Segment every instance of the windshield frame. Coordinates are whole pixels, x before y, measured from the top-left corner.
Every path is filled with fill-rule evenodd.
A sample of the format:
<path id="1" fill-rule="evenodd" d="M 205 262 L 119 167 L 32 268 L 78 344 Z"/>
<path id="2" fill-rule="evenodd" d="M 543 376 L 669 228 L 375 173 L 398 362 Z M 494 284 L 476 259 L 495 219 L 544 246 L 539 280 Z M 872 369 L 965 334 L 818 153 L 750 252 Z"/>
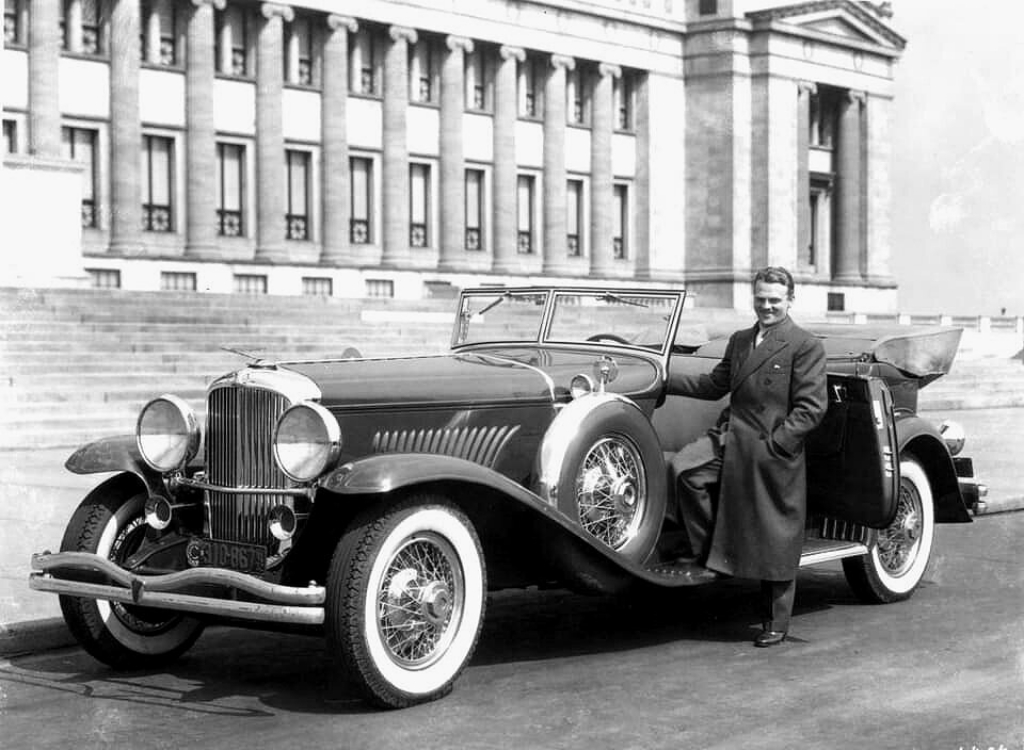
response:
<path id="1" fill-rule="evenodd" d="M 451 350 L 458 351 L 482 346 L 517 345 L 544 345 L 563 348 L 611 349 L 636 351 L 665 358 L 670 354 L 687 295 L 684 290 L 662 288 L 652 289 L 597 287 L 484 287 L 463 289 L 459 296 L 451 340 Z M 551 330 L 558 298 L 566 296 L 580 296 L 620 298 L 631 300 L 647 298 L 661 300 L 669 299 L 672 304 L 660 349 L 656 350 L 648 346 L 606 341 L 576 341 L 551 338 Z M 501 304 L 502 296 L 535 295 L 544 297 L 544 307 L 535 336 L 530 338 L 483 340 L 466 343 L 460 341 L 460 334 L 467 320 L 465 313 L 468 299 L 481 296 L 497 298 L 489 307 L 496 307 Z"/>

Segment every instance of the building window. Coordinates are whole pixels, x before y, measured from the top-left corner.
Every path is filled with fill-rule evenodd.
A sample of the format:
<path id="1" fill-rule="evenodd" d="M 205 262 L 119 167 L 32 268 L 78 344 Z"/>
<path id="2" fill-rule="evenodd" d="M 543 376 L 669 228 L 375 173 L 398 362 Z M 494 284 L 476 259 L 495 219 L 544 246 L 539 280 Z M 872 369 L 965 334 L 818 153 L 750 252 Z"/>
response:
<path id="1" fill-rule="evenodd" d="M 429 37 L 420 35 L 417 42 L 411 48 L 409 54 L 409 102 L 426 103 L 436 103 L 438 99 L 438 83 L 437 79 L 439 70 L 438 60 L 439 56 L 436 41 Z"/>
<path id="2" fill-rule="evenodd" d="M 627 259 L 627 241 L 629 230 L 629 211 L 628 186 L 621 184 L 616 184 L 613 188 L 613 259 Z"/>
<path id="3" fill-rule="evenodd" d="M 143 135 L 142 155 L 143 227 L 144 231 L 169 232 L 174 230 L 172 205 L 173 185 L 173 139 L 161 136 Z"/>
<path id="4" fill-rule="evenodd" d="M 121 288 L 121 272 L 117 269 L 85 269 L 90 279 L 90 285 L 92 288 L 113 289 L 117 289 Z"/>
<path id="5" fill-rule="evenodd" d="M 314 296 L 329 297 L 333 296 L 333 280 L 328 277 L 302 277 L 302 294 L 306 296 Z"/>
<path id="6" fill-rule="evenodd" d="M 62 154 L 65 159 L 73 160 L 83 165 L 83 175 L 81 213 L 81 223 L 84 228 L 98 227 L 96 197 L 97 171 L 96 147 L 98 136 L 97 130 L 74 127 L 62 127 Z"/>
<path id="7" fill-rule="evenodd" d="M 410 165 L 410 246 L 418 248 L 430 247 L 430 234 L 429 219 L 431 207 L 430 180 L 430 165 L 414 163 Z"/>
<path id="8" fill-rule="evenodd" d="M 61 27 L 64 50 L 82 54 L 96 56 L 100 55 L 103 48 L 102 30 L 103 8 L 100 0 L 65 0 L 61 5 Z M 73 8 L 77 13 L 72 13 Z"/>
<path id="9" fill-rule="evenodd" d="M 306 86 L 314 86 L 313 65 L 313 38 L 311 22 L 307 17 L 297 17 L 291 23 L 286 25 L 286 62 L 285 79 L 290 83 Z"/>
<path id="10" fill-rule="evenodd" d="M 381 31 L 373 27 L 361 25 L 358 31 L 349 38 L 349 89 L 351 93 L 373 96 L 380 96 L 382 92 L 381 88 L 384 42 Z"/>
<path id="11" fill-rule="evenodd" d="M 176 12 L 173 0 L 151 0 L 142 4 L 141 22 L 142 26 L 142 59 L 151 64 L 166 66 L 174 66 L 178 64 L 177 45 Z"/>
<path id="12" fill-rule="evenodd" d="M 296 150 L 286 150 L 287 203 L 286 224 L 287 238 L 293 240 L 310 240 L 309 201 L 310 172 L 311 156 L 309 152 Z"/>
<path id="13" fill-rule="evenodd" d="M 197 287 L 197 277 L 195 272 L 161 272 L 160 277 L 160 287 L 162 291 L 196 291 Z"/>
<path id="14" fill-rule="evenodd" d="M 350 198 L 351 202 L 350 211 L 350 243 L 355 244 L 368 244 L 372 243 L 373 191 L 373 160 L 365 157 L 350 157 L 350 179 L 351 183 Z"/>
<path id="15" fill-rule="evenodd" d="M 832 182 L 829 176 L 812 175 L 808 197 L 809 202 L 807 246 L 803 248 L 798 258 L 799 266 L 803 268 L 815 269 L 824 251 L 826 258 L 831 254 L 832 242 Z"/>
<path id="16" fill-rule="evenodd" d="M 466 55 L 465 62 L 465 95 L 466 109 L 472 111 L 492 111 L 493 103 L 493 79 L 492 56 L 488 49 L 478 44 L 474 44 L 474 50 Z"/>
<path id="17" fill-rule="evenodd" d="M 567 211 L 566 217 L 567 233 L 567 254 L 572 257 L 581 257 L 583 253 L 583 212 L 584 188 L 582 180 L 570 179 L 567 183 L 566 207 Z"/>
<path id="18" fill-rule="evenodd" d="M 394 298 L 394 281 L 386 279 L 366 279 L 366 296 L 372 298 Z"/>
<path id="19" fill-rule="evenodd" d="M 568 123 L 576 125 L 586 125 L 589 121 L 590 114 L 589 77 L 585 69 L 578 66 L 566 72 L 566 102 Z"/>
<path id="20" fill-rule="evenodd" d="M 471 251 L 478 251 L 483 249 L 484 184 L 485 174 L 483 170 L 477 169 L 466 169 L 465 174 L 465 249 Z"/>
<path id="21" fill-rule="evenodd" d="M 218 223 L 218 233 L 222 236 L 239 237 L 244 235 L 244 194 L 245 146 L 231 143 L 217 143 L 218 171 L 218 203 L 217 207 Z"/>
<path id="22" fill-rule="evenodd" d="M 4 46 L 21 45 L 25 43 L 25 38 L 22 12 L 25 0 L 4 0 Z"/>
<path id="23" fill-rule="evenodd" d="M 698 8 L 698 12 L 700 16 L 715 15 L 718 13 L 717 0 L 699 0 Z"/>
<path id="24" fill-rule="evenodd" d="M 538 118 L 542 116 L 541 105 L 542 100 L 541 89 L 543 82 L 541 60 L 536 56 L 527 55 L 524 61 L 518 63 L 518 113 L 520 117 L 529 118 Z"/>
<path id="25" fill-rule="evenodd" d="M 244 77 L 252 75 L 249 63 L 247 17 L 243 9 L 236 5 L 229 5 L 223 10 L 217 12 L 217 27 L 216 50 L 219 72 L 225 75 Z"/>
<path id="26" fill-rule="evenodd" d="M 245 274 L 236 274 L 233 278 L 233 289 L 235 293 L 248 294 L 267 294 L 267 275 Z"/>
<path id="27" fill-rule="evenodd" d="M 632 131 L 634 127 L 635 93 L 636 85 L 636 74 L 631 72 L 623 71 L 621 75 L 613 79 L 613 98 L 617 129 L 624 131 Z"/>
<path id="28" fill-rule="evenodd" d="M 13 154 L 18 152 L 17 131 L 17 125 L 16 121 L 9 119 L 3 119 L 3 126 L 4 154 Z"/>
<path id="29" fill-rule="evenodd" d="M 827 310 L 830 312 L 840 312 L 845 311 L 845 293 L 829 292 L 827 294 Z"/>
<path id="30" fill-rule="evenodd" d="M 809 146 L 827 149 L 833 149 L 838 120 L 841 91 L 819 85 L 816 91 L 810 94 L 809 101 Z"/>
<path id="31" fill-rule="evenodd" d="M 517 249 L 520 254 L 532 254 L 534 250 L 534 221 L 535 199 L 535 177 L 531 175 L 519 175 L 517 185 L 517 226 L 518 232 Z"/>

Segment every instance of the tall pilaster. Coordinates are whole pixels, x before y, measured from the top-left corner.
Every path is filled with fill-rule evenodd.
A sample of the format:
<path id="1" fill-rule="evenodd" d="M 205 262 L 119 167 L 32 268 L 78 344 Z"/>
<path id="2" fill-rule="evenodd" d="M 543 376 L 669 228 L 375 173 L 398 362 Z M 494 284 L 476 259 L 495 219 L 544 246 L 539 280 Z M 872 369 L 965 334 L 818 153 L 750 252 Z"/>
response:
<path id="1" fill-rule="evenodd" d="M 262 18 L 258 33 L 256 109 L 257 185 L 257 234 L 256 259 L 273 262 L 287 260 L 287 251 L 284 243 L 286 203 L 284 191 L 283 86 L 283 22 L 293 20 L 294 14 L 290 6 L 264 2 L 261 6 Z"/>
<path id="2" fill-rule="evenodd" d="M 494 271 L 508 272 L 516 269 L 517 251 L 517 176 L 515 146 L 515 133 L 517 118 L 517 63 L 525 60 L 525 50 L 516 47 L 502 46 L 499 51 L 499 58 L 495 78 L 495 96 L 493 130 L 493 263 L 492 267 Z"/>
<path id="3" fill-rule="evenodd" d="M 812 248 L 814 239 L 811 234 L 809 153 L 810 101 L 816 90 L 816 84 L 807 82 L 798 82 L 797 86 L 798 92 L 797 141 L 797 244 L 797 260 L 799 270 L 813 270 L 819 259 L 813 257 Z"/>
<path id="4" fill-rule="evenodd" d="M 410 238 L 409 175 L 407 136 L 408 80 L 408 45 L 417 41 L 415 29 L 392 25 L 389 30 L 391 42 L 385 54 L 383 112 L 383 243 L 381 263 L 386 266 L 403 265 L 409 256 Z"/>
<path id="5" fill-rule="evenodd" d="M 29 81 L 28 88 L 29 110 L 29 152 L 42 157 L 56 158 L 60 156 L 61 138 L 59 100 L 59 64 L 61 47 L 58 4 L 52 0 L 32 0 L 29 15 L 29 51 L 28 55 Z"/>
<path id="6" fill-rule="evenodd" d="M 566 105 L 566 71 L 575 68 L 574 58 L 552 53 L 544 91 L 543 144 L 543 228 L 544 272 L 557 274 L 568 271 L 566 211 L 567 207 L 565 153 Z"/>
<path id="7" fill-rule="evenodd" d="M 447 270 L 465 268 L 465 173 L 463 144 L 463 128 L 465 104 L 464 67 L 464 55 L 473 51 L 473 42 L 465 37 L 448 36 L 446 41 L 447 51 L 441 70 L 440 151 L 440 174 L 442 205 L 446 209 L 441 211 L 441 242 L 439 260 L 439 268 Z"/>
<path id="8" fill-rule="evenodd" d="M 321 115 L 322 144 L 323 230 L 322 263 L 329 265 L 346 265 L 358 261 L 353 252 L 349 235 L 350 213 L 350 172 L 348 150 L 346 114 L 348 91 L 348 34 L 358 31 L 357 21 L 349 17 L 332 14 L 327 16 L 323 53 L 323 86 Z"/>
<path id="9" fill-rule="evenodd" d="M 861 257 L 863 245 L 863 129 L 862 125 L 865 96 L 864 92 L 850 91 L 841 104 L 836 153 L 836 189 L 838 208 L 836 215 L 836 258 L 834 277 L 837 282 L 858 282 L 862 281 L 861 268 Z"/>
<path id="10" fill-rule="evenodd" d="M 615 65 L 603 63 L 598 66 L 598 75 L 595 80 L 592 98 L 591 147 L 591 234 L 591 274 L 606 276 L 612 273 L 615 264 L 613 252 L 613 185 L 612 142 L 614 115 L 613 91 L 614 79 L 621 76 L 621 69 Z"/>
<path id="11" fill-rule="evenodd" d="M 117 253 L 138 253 L 141 249 L 141 181 L 140 177 L 141 129 L 139 94 L 140 62 L 140 10 L 138 0 L 114 0 L 110 21 L 110 100 L 111 194 L 110 251 Z"/>
<path id="12" fill-rule="evenodd" d="M 192 0 L 187 25 L 187 41 L 185 78 L 187 139 L 186 144 L 186 242 L 185 255 L 193 257 L 207 257 L 215 253 L 217 232 L 216 214 L 217 196 L 216 171 L 210 167 L 216 163 L 216 147 L 214 117 L 214 82 L 215 78 L 214 9 L 221 10 L 226 6 L 224 0 Z"/>
<path id="13" fill-rule="evenodd" d="M 893 102 L 890 97 L 877 94 L 868 94 L 866 100 L 865 126 L 866 174 L 865 186 L 862 194 L 866 195 L 865 218 L 865 279 L 868 283 L 894 285 L 891 269 L 891 243 L 892 183 L 891 169 L 892 159 L 892 110 Z"/>

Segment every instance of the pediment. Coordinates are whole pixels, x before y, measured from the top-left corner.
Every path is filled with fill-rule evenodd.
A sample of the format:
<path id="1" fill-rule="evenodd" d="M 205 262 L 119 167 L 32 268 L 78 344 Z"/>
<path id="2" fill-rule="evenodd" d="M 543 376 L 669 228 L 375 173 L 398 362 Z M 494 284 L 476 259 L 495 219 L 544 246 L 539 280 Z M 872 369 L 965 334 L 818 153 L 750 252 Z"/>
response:
<path id="1" fill-rule="evenodd" d="M 850 0 L 826 0 L 816 2 L 800 3 L 748 14 L 753 21 L 780 21 L 790 26 L 794 26 L 847 40 L 893 48 L 903 49 L 907 41 L 890 27 L 875 13 Z"/>

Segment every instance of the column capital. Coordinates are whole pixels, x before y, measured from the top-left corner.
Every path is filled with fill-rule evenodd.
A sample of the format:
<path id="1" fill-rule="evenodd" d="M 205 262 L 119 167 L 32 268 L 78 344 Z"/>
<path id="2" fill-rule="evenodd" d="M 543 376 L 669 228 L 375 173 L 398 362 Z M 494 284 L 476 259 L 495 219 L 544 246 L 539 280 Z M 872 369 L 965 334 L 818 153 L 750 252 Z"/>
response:
<path id="1" fill-rule="evenodd" d="M 215 10 L 221 11 L 225 9 L 226 5 L 226 0 L 191 0 L 192 5 L 198 8 L 209 5 Z"/>
<path id="2" fill-rule="evenodd" d="M 799 95 L 813 95 L 817 93 L 817 83 L 806 81 L 797 81 L 797 87 Z"/>
<path id="3" fill-rule="evenodd" d="M 389 26 L 389 35 L 392 40 L 396 42 L 403 40 L 411 44 L 416 44 L 418 37 L 417 33 L 413 28 L 397 25 Z"/>
<path id="4" fill-rule="evenodd" d="M 861 90 L 851 90 L 846 91 L 845 99 L 847 103 L 852 104 L 857 103 L 862 105 L 866 102 L 867 96 L 866 92 Z"/>
<path id="5" fill-rule="evenodd" d="M 285 21 L 290 22 L 294 20 L 294 12 L 291 6 L 282 4 L 265 2 L 261 4 L 260 10 L 263 17 L 269 20 L 279 16 Z"/>
<path id="6" fill-rule="evenodd" d="M 575 62 L 574 58 L 556 53 L 553 53 L 550 58 L 550 63 L 553 68 L 563 68 L 570 71 L 575 69 Z"/>
<path id="7" fill-rule="evenodd" d="M 502 45 L 499 50 L 499 54 L 503 60 L 515 59 L 518 62 L 524 62 L 526 58 L 525 50 L 520 47 L 506 45 Z"/>
<path id="8" fill-rule="evenodd" d="M 598 66 L 598 71 L 601 77 L 606 77 L 610 76 L 614 78 L 620 78 L 622 74 L 621 67 L 615 64 L 602 62 Z"/>
<path id="9" fill-rule="evenodd" d="M 474 45 L 472 40 L 466 37 L 452 35 L 446 36 L 446 44 L 449 50 L 454 51 L 462 50 L 465 53 L 473 53 Z"/>
<path id="10" fill-rule="evenodd" d="M 326 17 L 326 23 L 329 29 L 333 31 L 344 29 L 352 33 L 356 33 L 359 27 L 358 22 L 352 17 L 336 14 L 328 14 Z"/>

